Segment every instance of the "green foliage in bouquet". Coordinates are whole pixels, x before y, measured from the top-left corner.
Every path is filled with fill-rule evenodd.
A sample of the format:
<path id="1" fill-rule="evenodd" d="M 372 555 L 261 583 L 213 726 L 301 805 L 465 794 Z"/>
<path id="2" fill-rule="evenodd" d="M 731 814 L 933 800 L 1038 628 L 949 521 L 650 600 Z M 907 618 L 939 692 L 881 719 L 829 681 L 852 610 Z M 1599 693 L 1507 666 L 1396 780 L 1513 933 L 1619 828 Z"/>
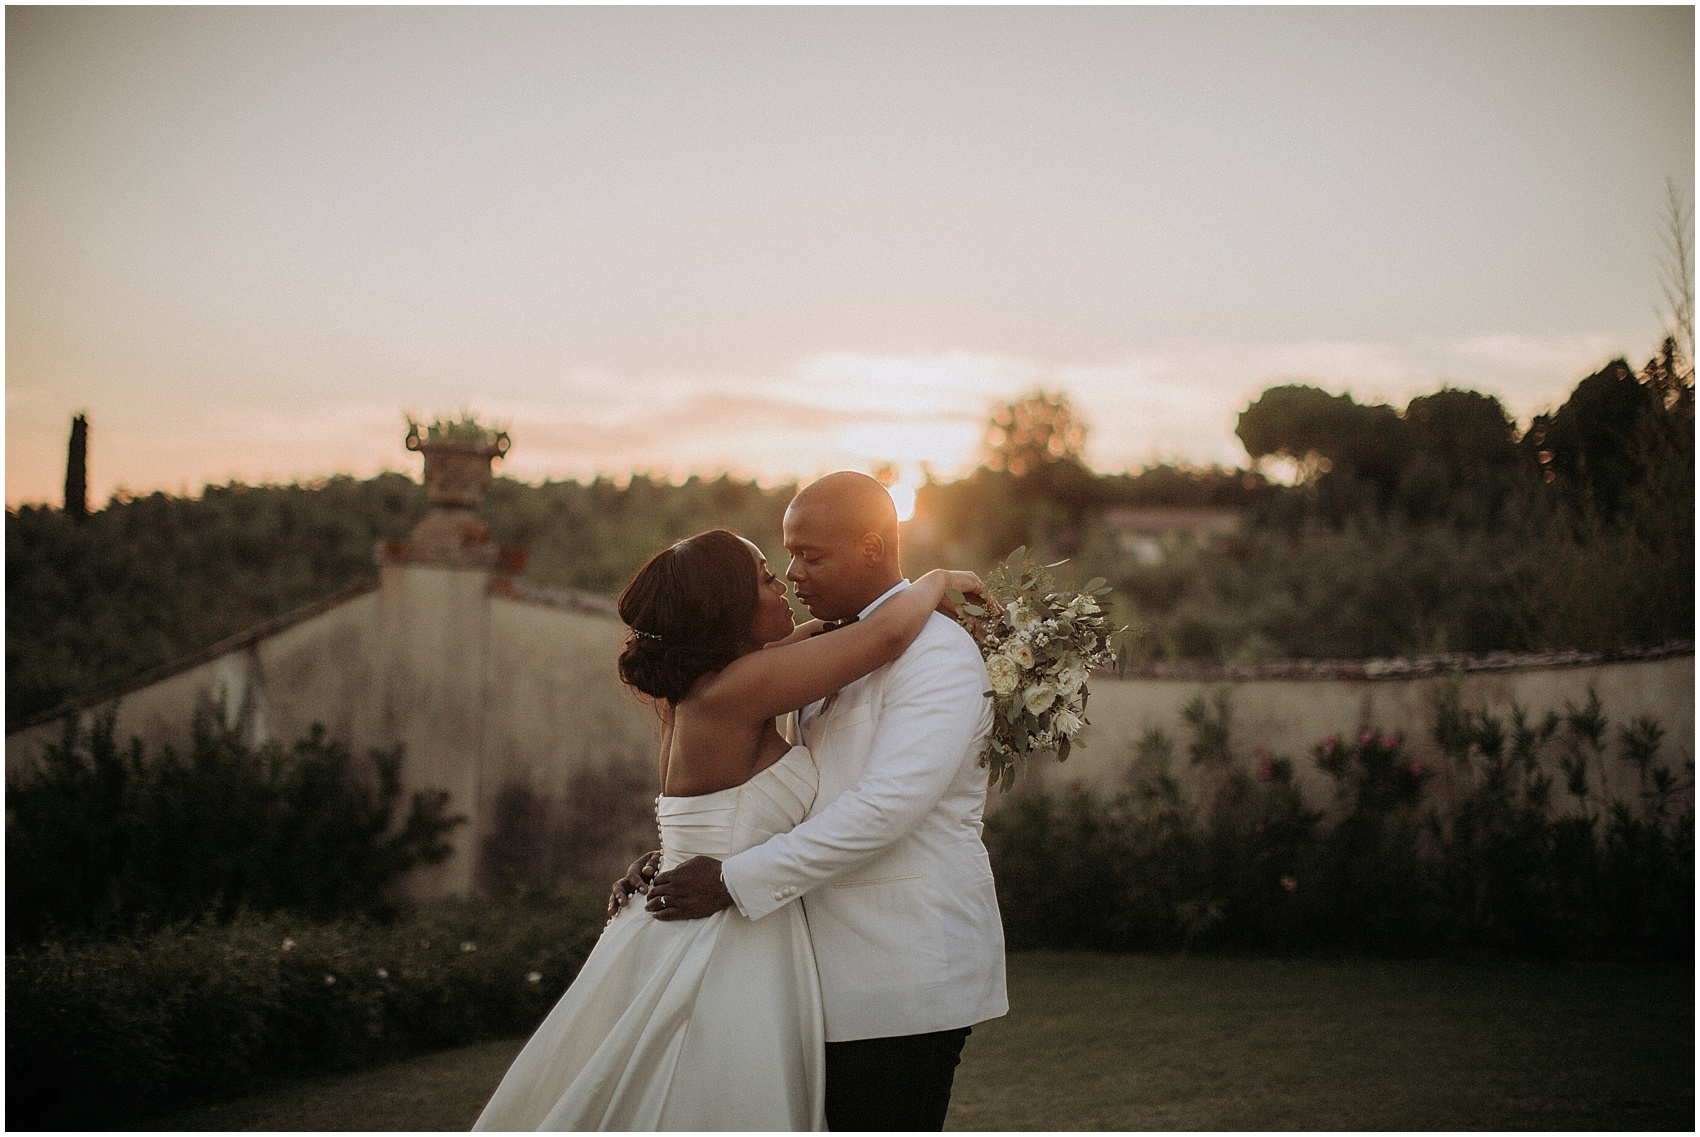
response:
<path id="1" fill-rule="evenodd" d="M 1053 753 L 1059 762 L 1066 760 L 1086 719 L 1087 681 L 1094 668 L 1115 662 L 1114 638 L 1127 629 L 1115 627 L 1097 598 L 1110 592 L 1102 578 L 1093 578 L 1078 592 L 1059 587 L 1050 571 L 1058 565 L 1039 565 L 1022 546 L 986 576 L 985 597 L 992 607 L 963 603 L 961 607 L 980 645 L 992 687 L 986 694 L 994 700 L 994 724 L 980 762 L 988 768 L 988 782 L 1006 791 L 1012 786 L 1019 763 L 1036 753 Z"/>

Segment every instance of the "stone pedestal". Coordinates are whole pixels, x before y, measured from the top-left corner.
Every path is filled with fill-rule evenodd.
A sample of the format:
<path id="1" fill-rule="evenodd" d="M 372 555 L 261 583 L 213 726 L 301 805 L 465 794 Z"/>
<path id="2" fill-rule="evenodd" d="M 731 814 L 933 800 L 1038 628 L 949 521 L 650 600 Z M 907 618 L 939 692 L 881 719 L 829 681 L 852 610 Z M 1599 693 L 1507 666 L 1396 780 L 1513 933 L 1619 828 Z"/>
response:
<path id="1" fill-rule="evenodd" d="M 382 541 L 375 552 L 380 569 L 380 734 L 405 746 L 403 775 L 409 797 L 416 789 L 441 788 L 450 792 L 450 809 L 469 818 L 450 837 L 456 851 L 443 864 L 416 869 L 403 885 L 417 897 L 466 896 L 473 890 L 475 852 L 483 836 L 485 747 L 491 584 L 524 568 L 524 550 L 500 547 L 477 513 L 493 480 L 491 463 L 510 449 L 506 432 L 490 432 L 479 442 L 428 440 L 413 426 L 406 447 L 425 456 L 424 478 L 431 510 L 406 539 Z"/>

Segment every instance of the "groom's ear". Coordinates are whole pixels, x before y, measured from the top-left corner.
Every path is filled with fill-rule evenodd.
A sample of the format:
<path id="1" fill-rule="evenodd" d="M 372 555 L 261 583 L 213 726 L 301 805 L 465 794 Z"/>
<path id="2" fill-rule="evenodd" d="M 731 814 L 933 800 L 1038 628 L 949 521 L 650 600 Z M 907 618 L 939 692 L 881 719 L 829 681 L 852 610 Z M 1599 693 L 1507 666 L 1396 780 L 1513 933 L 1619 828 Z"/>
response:
<path id="1" fill-rule="evenodd" d="M 858 542 L 858 548 L 866 566 L 875 567 L 882 565 L 886 558 L 886 552 L 885 541 L 879 534 L 870 532 L 862 536 Z"/>

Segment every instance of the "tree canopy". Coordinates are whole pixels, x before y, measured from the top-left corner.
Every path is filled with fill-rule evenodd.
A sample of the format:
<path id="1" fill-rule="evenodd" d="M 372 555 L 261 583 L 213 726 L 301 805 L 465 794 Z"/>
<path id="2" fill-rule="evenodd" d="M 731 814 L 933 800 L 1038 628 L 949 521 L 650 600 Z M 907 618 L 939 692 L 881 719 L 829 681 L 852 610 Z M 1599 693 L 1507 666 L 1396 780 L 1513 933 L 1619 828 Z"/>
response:
<path id="1" fill-rule="evenodd" d="M 1065 392 L 1049 393 L 1041 389 L 1019 397 L 994 411 L 983 443 L 988 468 L 1018 475 L 1028 474 L 1055 463 L 1083 464 L 1087 425 L 1076 412 Z"/>

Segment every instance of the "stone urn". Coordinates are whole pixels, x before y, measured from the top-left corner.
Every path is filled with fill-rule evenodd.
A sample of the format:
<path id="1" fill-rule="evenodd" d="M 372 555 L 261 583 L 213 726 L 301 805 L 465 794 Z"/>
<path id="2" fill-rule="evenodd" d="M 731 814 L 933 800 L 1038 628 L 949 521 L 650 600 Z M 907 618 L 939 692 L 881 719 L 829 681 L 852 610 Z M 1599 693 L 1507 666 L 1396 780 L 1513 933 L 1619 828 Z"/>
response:
<path id="1" fill-rule="evenodd" d="M 431 509 L 406 540 L 381 541 L 377 555 L 380 563 L 410 562 L 517 572 L 524 567 L 525 551 L 500 547 L 477 514 L 494 480 L 492 464 L 511 450 L 511 439 L 507 431 L 487 429 L 470 418 L 424 427 L 410 419 L 404 446 L 424 457 L 424 482 Z"/>
<path id="2" fill-rule="evenodd" d="M 435 509 L 475 511 L 480 508 L 493 482 L 492 460 L 504 457 L 511 448 L 511 439 L 506 431 L 487 430 L 467 421 L 462 429 L 427 430 L 422 437 L 420 423 L 410 421 L 405 443 L 407 450 L 424 455 L 424 481 L 429 501 Z"/>

